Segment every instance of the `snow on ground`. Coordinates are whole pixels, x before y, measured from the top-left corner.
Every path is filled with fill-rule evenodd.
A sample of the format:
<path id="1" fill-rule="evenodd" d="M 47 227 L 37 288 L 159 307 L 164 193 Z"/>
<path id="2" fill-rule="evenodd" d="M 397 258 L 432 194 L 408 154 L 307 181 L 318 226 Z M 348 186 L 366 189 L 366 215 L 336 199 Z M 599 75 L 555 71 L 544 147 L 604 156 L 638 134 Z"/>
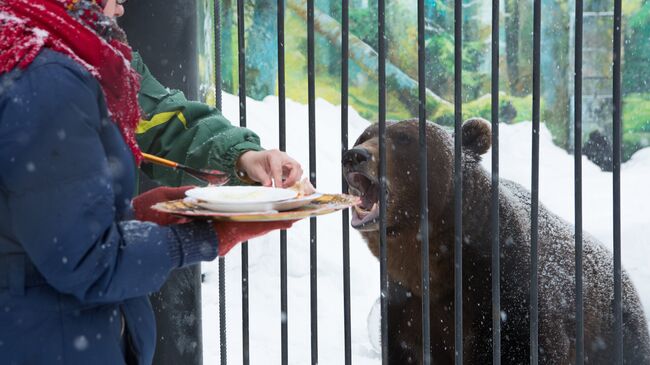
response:
<path id="1" fill-rule="evenodd" d="M 281 364 L 280 261 L 279 233 L 249 242 L 250 364 Z M 344 343 L 341 213 L 318 218 L 318 324 L 319 364 L 344 364 Z M 650 194 L 645 190 L 650 180 L 650 147 L 638 152 L 622 167 L 622 247 L 624 268 L 630 273 L 650 314 L 650 267 L 646 264 L 650 251 Z M 295 224 L 288 233 L 288 320 L 289 364 L 310 364 L 310 315 L 309 222 L 305 220 Z M 380 363 L 380 358 L 368 335 L 368 317 L 379 294 L 379 265 L 357 233 L 351 229 L 350 245 L 351 259 L 352 362 L 360 365 Z M 574 222 L 574 201 L 573 156 L 553 145 L 549 131 L 543 126 L 540 137 L 540 201 L 567 221 Z M 341 188 L 340 165 L 340 108 L 319 99 L 316 104 L 317 189 L 323 192 L 339 192 Z M 583 162 L 583 227 L 611 248 L 612 242 L 612 174 L 603 172 L 584 157 Z M 500 176 L 530 187 L 531 124 L 500 125 Z M 226 256 L 227 356 L 229 363 L 242 363 L 241 268 L 240 248 L 235 248 Z M 204 362 L 209 365 L 218 364 L 220 358 L 218 280 L 218 263 L 203 264 L 206 281 L 203 287 L 203 334 Z M 264 148 L 278 148 L 278 105 L 276 97 L 267 97 L 263 102 L 247 100 L 247 125 L 259 134 Z M 308 106 L 287 101 L 287 151 L 300 162 L 308 175 Z M 349 127 L 350 147 L 369 123 L 350 108 Z M 238 100 L 236 96 L 223 94 L 224 115 L 232 121 L 238 121 Z M 490 169 L 490 152 L 484 162 L 485 168 Z"/>

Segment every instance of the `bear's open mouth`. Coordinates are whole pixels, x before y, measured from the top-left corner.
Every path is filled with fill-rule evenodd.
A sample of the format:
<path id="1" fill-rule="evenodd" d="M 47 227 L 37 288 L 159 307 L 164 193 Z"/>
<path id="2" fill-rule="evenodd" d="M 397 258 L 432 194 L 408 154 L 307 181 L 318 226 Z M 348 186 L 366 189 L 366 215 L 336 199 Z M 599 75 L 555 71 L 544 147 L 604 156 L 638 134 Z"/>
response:
<path id="1" fill-rule="evenodd" d="M 378 181 L 361 172 L 351 172 L 347 174 L 347 181 L 350 187 L 350 192 L 354 195 L 361 197 L 361 204 L 355 206 L 352 212 L 352 219 L 351 224 L 355 229 L 364 230 L 372 230 L 378 221 L 379 213 L 379 185 Z"/>

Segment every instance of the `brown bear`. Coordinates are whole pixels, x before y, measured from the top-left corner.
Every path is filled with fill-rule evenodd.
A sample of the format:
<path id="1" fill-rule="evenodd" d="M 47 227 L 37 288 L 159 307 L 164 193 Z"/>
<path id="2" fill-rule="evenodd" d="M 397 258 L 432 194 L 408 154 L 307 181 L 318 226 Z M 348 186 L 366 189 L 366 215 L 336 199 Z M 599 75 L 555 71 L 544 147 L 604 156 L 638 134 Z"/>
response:
<path id="1" fill-rule="evenodd" d="M 418 121 L 389 122 L 386 129 L 387 189 L 387 269 L 389 278 L 388 311 L 388 344 L 390 364 L 422 363 L 421 324 L 421 253 L 419 235 L 420 208 L 419 204 Z M 473 118 L 465 123 L 462 130 L 463 202 L 463 350 L 464 364 L 492 364 L 491 263 L 491 227 L 490 220 L 491 174 L 480 165 L 480 156 L 490 148 L 491 130 L 488 121 Z M 426 137 L 428 148 L 428 200 L 431 333 L 431 359 L 433 364 L 454 364 L 454 198 L 453 177 L 454 159 L 453 136 L 441 127 L 428 122 Z M 503 364 L 528 364 L 530 355 L 529 320 L 530 256 L 531 252 L 530 193 L 518 184 L 501 178 L 499 186 L 499 232 L 501 256 L 501 355 Z M 539 204 L 539 364 L 567 364 L 575 362 L 575 292 L 574 228 Z M 584 234 L 584 312 L 585 364 L 614 364 L 613 263 L 612 254 L 591 236 Z M 379 238 L 378 127 L 373 124 L 358 139 L 354 148 L 344 154 L 342 164 L 351 193 L 362 197 L 362 203 L 352 211 L 352 226 L 360 231 L 373 254 L 379 258 Z M 628 276 L 623 272 L 624 363 L 629 364 L 650 364 L 650 343 L 645 316 L 637 294 Z"/>

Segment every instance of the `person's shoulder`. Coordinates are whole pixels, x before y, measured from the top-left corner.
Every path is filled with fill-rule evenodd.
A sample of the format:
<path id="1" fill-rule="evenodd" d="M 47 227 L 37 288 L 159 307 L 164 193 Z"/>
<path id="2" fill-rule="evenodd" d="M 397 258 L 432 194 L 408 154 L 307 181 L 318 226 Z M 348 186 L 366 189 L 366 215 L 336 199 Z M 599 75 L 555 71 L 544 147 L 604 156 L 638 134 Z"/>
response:
<path id="1" fill-rule="evenodd" d="M 103 95 L 98 81 L 80 64 L 61 53 L 45 49 L 34 59 L 31 64 L 24 69 L 15 69 L 8 73 L 4 74 L 0 80 L 0 114 L 4 117 L 11 114 L 13 119 L 18 114 L 30 125 L 51 122 L 52 116 L 59 115 L 67 110 L 75 110 L 78 118 L 68 118 L 59 122 L 74 123 L 78 120 L 91 121 L 100 119 L 88 117 L 102 114 Z"/>
<path id="2" fill-rule="evenodd" d="M 71 57 L 59 52 L 48 49 L 43 49 L 40 53 L 28 67 L 25 71 L 27 75 L 32 74 L 36 74 L 40 77 L 44 77 L 46 82 L 51 78 L 56 80 L 60 78 L 73 77 L 84 83 L 92 85 L 98 84 L 94 76 L 84 67 L 78 62 L 72 59 Z"/>
<path id="3" fill-rule="evenodd" d="M 36 91 L 47 91 L 52 96 L 57 95 L 64 98 L 68 95 L 83 93 L 92 95 L 96 97 L 101 91 L 99 84 L 92 74 L 80 64 L 71 58 L 61 53 L 48 49 L 43 49 L 35 59 L 23 70 L 16 69 L 3 75 L 1 79 L 3 85 L 7 86 L 0 94 L 0 96 L 10 97 L 18 95 L 40 97 Z"/>
<path id="4" fill-rule="evenodd" d="M 80 74 L 85 75 L 90 73 L 85 68 L 69 56 L 57 51 L 51 50 L 53 49 L 44 48 L 27 68 L 26 71 L 27 71 L 44 67 L 61 67 L 68 68 Z"/>
<path id="5" fill-rule="evenodd" d="M 36 98 L 35 90 L 48 90 L 63 97 L 67 94 L 81 92 L 97 97 L 101 92 L 101 88 L 96 78 L 82 65 L 68 56 L 50 49 L 44 48 L 26 68 L 22 69 L 17 67 L 11 71 L 0 75 L 0 99 L 12 98 L 19 94 L 26 98 L 32 93 Z"/>
<path id="6" fill-rule="evenodd" d="M 143 60 L 141 55 L 136 51 L 132 51 L 132 56 L 131 65 L 133 69 L 141 75 L 145 74 L 144 73 L 148 72 L 148 70 Z"/>

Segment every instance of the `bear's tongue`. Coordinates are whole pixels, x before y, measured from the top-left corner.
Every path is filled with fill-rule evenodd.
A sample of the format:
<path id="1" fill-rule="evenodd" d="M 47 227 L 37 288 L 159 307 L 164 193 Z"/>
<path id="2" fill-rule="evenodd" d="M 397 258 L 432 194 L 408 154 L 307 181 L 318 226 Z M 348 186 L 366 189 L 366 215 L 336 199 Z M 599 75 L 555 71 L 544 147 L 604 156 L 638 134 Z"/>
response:
<path id="1" fill-rule="evenodd" d="M 354 208 L 352 216 L 352 221 L 351 223 L 353 227 L 357 228 L 369 223 L 378 218 L 379 214 L 379 205 L 375 202 L 372 207 L 369 211 L 356 206 Z"/>

